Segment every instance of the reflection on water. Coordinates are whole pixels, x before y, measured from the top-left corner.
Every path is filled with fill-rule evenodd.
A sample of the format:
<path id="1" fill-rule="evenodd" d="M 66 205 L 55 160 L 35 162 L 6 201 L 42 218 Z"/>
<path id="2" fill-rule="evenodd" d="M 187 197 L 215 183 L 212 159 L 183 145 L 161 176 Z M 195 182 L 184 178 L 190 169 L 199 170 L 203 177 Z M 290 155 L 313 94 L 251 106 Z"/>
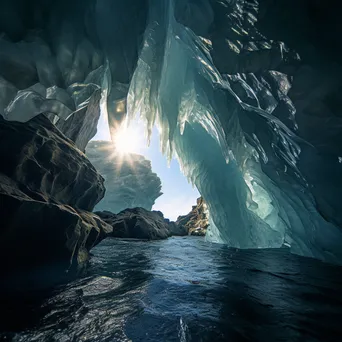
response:
<path id="1" fill-rule="evenodd" d="M 220 245 L 205 243 L 202 238 L 186 237 L 152 242 L 130 241 L 107 239 L 94 249 L 88 277 L 70 283 L 47 297 L 39 307 L 31 308 L 35 313 L 36 321 L 25 329 L 21 326 L 20 331 L 12 334 L 4 333 L 3 338 L 12 336 L 13 341 L 166 341 L 195 341 L 338 341 L 342 340 L 342 283 L 341 268 L 288 254 L 287 250 L 255 250 L 235 251 Z"/>

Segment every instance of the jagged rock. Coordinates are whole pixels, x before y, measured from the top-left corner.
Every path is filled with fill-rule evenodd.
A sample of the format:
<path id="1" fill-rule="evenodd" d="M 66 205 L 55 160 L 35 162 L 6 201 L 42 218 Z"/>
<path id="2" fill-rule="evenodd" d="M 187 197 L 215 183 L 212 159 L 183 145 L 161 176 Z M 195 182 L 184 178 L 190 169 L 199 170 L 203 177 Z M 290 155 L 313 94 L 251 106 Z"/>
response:
<path id="1" fill-rule="evenodd" d="M 103 178 L 99 175 L 83 153 L 76 149 L 74 144 L 68 139 L 44 116 L 40 115 L 26 123 L 10 122 L 0 118 L 0 160 L 5 161 L 0 164 L 0 171 L 18 183 L 20 187 L 24 186 L 30 197 L 38 200 L 66 204 L 79 209 L 91 211 L 104 195 L 105 191 Z"/>
<path id="2" fill-rule="evenodd" d="M 105 237 L 113 229 L 96 215 L 88 212 L 104 195 L 103 179 L 86 158 L 46 117 L 40 116 L 26 123 L 11 122 L 0 119 L 0 158 L 4 161 L 0 165 L 0 208 L 1 224 L 0 234 L 2 245 L 0 251 L 0 258 L 7 261 L 2 268 L 4 274 L 11 279 L 16 278 L 15 284 L 25 283 L 35 281 L 32 276 L 37 269 L 51 274 L 51 280 L 65 276 L 65 271 L 78 269 L 89 258 L 88 251 Z"/>
<path id="3" fill-rule="evenodd" d="M 186 235 L 186 231 L 175 227 L 174 222 L 170 222 L 168 219 L 164 219 L 163 214 L 159 211 L 149 211 L 142 208 L 125 209 L 118 214 L 114 214 L 108 211 L 98 212 L 95 213 L 104 221 L 113 227 L 113 231 L 110 236 L 118 238 L 132 238 L 154 240 L 167 238 L 172 235 Z"/>
<path id="4" fill-rule="evenodd" d="M 168 228 L 171 236 L 183 236 L 188 235 L 188 232 L 186 228 L 182 226 L 177 225 L 176 222 L 171 221 L 168 219 L 164 219 L 164 222 L 165 220 L 167 224 L 168 222 Z M 164 215 L 162 214 L 161 214 L 162 216 Z"/>
<path id="5" fill-rule="evenodd" d="M 179 227 L 183 227 L 187 231 L 189 235 L 204 236 L 209 225 L 208 218 L 206 214 L 206 204 L 201 196 L 200 198 L 197 199 L 197 205 L 192 207 L 192 209 L 190 213 L 186 215 L 180 216 L 177 219 L 176 223 Z"/>
<path id="6" fill-rule="evenodd" d="M 111 142 L 105 141 L 91 141 L 87 146 L 86 151 L 86 155 L 101 175 L 105 178 L 106 194 L 102 201 L 96 206 L 95 210 L 108 210 L 117 213 L 127 208 L 143 207 L 147 210 L 151 210 L 155 201 L 161 194 L 161 182 L 158 176 L 152 172 L 151 166 L 151 162 L 140 155 L 131 153 L 132 154 L 122 155 L 115 152 L 115 147 Z"/>
<path id="7" fill-rule="evenodd" d="M 17 272 L 34 268 L 52 267 L 56 273 L 63 273 L 67 270 L 74 269 L 83 264 L 89 259 L 88 251 L 105 237 L 113 229 L 93 213 L 73 209 L 67 205 L 35 200 L 23 191 L 23 187 L 4 175 L 0 173 L 0 190 L 2 227 L 0 232 L 2 244 L 0 255 L 7 260 L 3 268 L 5 274 Z"/>

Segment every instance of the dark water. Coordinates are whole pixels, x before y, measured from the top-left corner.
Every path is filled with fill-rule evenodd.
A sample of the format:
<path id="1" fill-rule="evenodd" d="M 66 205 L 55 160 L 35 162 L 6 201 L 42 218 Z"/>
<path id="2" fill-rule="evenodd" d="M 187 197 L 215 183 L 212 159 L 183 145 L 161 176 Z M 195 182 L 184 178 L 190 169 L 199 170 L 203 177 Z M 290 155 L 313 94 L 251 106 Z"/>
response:
<path id="1" fill-rule="evenodd" d="M 153 242 L 131 241 L 108 239 L 95 248 L 88 276 L 68 284 L 46 298 L 39 307 L 32 309 L 32 315 L 39 318 L 34 325 L 18 333 L 1 335 L 4 340 L 23 341 L 152 341 L 157 342 L 170 341 L 232 341 L 342 341 L 342 268 L 287 254 L 286 250 L 263 250 L 235 251 L 220 245 L 206 243 L 202 238 L 186 237 Z"/>

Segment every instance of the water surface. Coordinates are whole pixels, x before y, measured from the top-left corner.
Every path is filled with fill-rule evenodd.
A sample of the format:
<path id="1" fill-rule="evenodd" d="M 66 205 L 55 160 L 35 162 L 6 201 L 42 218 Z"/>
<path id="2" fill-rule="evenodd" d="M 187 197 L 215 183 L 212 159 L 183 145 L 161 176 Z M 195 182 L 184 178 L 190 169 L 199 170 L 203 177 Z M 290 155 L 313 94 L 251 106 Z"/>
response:
<path id="1" fill-rule="evenodd" d="M 342 268 L 289 254 L 286 249 L 272 250 L 233 250 L 221 245 L 206 243 L 202 237 L 184 237 L 152 242 L 107 239 L 91 251 L 93 255 L 87 276 L 62 286 L 52 294 L 48 295 L 38 308 L 31 308 L 36 319 L 35 323 L 19 332 L 2 335 L 4 340 L 23 341 L 144 341 L 148 342 L 189 341 L 197 342 L 206 341 L 264 341 L 342 341 Z"/>

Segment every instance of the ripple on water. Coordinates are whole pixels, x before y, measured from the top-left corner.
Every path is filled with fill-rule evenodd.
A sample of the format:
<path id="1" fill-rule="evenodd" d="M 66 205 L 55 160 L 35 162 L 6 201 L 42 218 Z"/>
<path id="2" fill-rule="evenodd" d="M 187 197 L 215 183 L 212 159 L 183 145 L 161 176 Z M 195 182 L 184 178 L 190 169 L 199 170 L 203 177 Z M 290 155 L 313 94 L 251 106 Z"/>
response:
<path id="1" fill-rule="evenodd" d="M 342 285 L 341 268 L 313 260 L 290 255 L 286 249 L 272 250 L 233 250 L 221 245 L 206 243 L 203 238 L 185 237 L 152 242 L 106 239 L 92 251 L 93 255 L 88 276 L 63 286 L 45 299 L 42 305 L 35 309 L 40 319 L 35 325 L 14 333 L 12 341 L 139 341 L 154 342 L 191 341 L 195 342 L 238 341 L 320 341 L 340 341 L 342 334 Z"/>

